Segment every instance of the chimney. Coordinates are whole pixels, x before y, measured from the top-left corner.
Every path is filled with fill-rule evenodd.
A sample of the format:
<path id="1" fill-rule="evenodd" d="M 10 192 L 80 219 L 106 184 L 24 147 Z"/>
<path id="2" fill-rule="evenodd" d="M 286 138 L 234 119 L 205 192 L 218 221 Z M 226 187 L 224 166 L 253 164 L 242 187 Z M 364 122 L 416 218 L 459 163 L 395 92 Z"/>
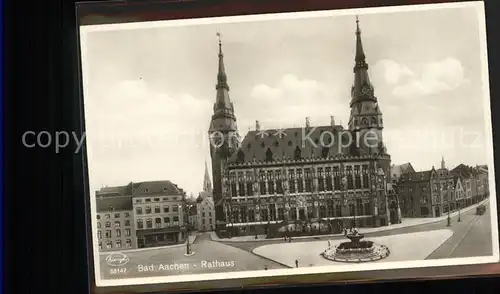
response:
<path id="1" fill-rule="evenodd" d="M 331 126 L 332 128 L 335 127 L 335 120 L 334 116 L 330 116 L 331 120 Z"/>
<path id="2" fill-rule="evenodd" d="M 260 123 L 257 119 L 256 122 L 256 131 L 260 131 Z"/>
<path id="3" fill-rule="evenodd" d="M 308 117 L 306 117 L 306 128 L 310 128 L 310 118 Z"/>

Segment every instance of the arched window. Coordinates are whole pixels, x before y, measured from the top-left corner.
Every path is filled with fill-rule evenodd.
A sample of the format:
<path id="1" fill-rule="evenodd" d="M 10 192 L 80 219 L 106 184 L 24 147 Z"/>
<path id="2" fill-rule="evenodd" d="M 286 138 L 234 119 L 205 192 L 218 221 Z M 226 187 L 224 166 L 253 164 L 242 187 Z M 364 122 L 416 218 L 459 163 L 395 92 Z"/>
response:
<path id="1" fill-rule="evenodd" d="M 266 161 L 271 162 L 269 161 L 273 161 L 273 154 L 271 150 L 270 149 L 269 147 L 266 151 Z"/>
<path id="2" fill-rule="evenodd" d="M 152 219 L 150 218 L 146 220 L 146 227 L 148 228 L 152 228 Z"/>
<path id="3" fill-rule="evenodd" d="M 162 222 L 161 218 L 155 218 L 155 225 L 156 227 L 160 227 L 162 226 Z"/>
<path id="4" fill-rule="evenodd" d="M 244 161 L 245 156 L 242 150 L 239 150 L 237 154 L 237 163 L 243 163 Z"/>
<path id="5" fill-rule="evenodd" d="M 377 119 L 374 117 L 373 116 L 371 120 L 372 124 L 377 124 Z"/>
<path id="6" fill-rule="evenodd" d="M 363 117 L 361 124 L 364 125 L 368 125 L 368 121 L 366 117 L 364 119 Z"/>
<path id="7" fill-rule="evenodd" d="M 298 145 L 295 149 L 294 154 L 295 160 L 299 160 L 302 159 L 301 150 Z"/>

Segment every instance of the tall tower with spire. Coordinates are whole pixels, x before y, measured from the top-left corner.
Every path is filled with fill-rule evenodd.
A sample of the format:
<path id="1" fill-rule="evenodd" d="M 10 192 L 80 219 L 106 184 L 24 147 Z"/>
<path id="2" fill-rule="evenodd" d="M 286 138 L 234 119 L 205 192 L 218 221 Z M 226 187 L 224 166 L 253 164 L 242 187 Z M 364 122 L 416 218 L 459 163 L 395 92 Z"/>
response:
<path id="1" fill-rule="evenodd" d="M 212 184 L 210 178 L 208 167 L 207 163 L 205 161 L 205 168 L 203 184 L 203 192 L 212 193 Z"/>
<path id="2" fill-rule="evenodd" d="M 441 165 L 441 169 L 445 169 L 446 167 L 445 163 L 444 156 L 442 156 Z"/>
<path id="3" fill-rule="evenodd" d="M 369 67 L 367 63 L 361 37 L 361 33 L 358 16 L 356 19 L 356 44 L 354 72 L 354 82 L 351 89 L 351 99 L 350 106 L 351 110 L 348 127 L 351 132 L 355 133 L 360 142 L 359 150 L 361 154 L 385 153 L 382 136 L 383 122 L 382 113 L 379 106 L 377 98 L 374 93 L 374 88 L 370 80 L 368 72 Z M 370 136 L 366 141 L 365 136 Z"/>
<path id="4" fill-rule="evenodd" d="M 223 178 L 223 172 L 227 163 L 228 158 L 232 155 L 239 146 L 241 140 L 238 133 L 236 117 L 234 113 L 234 107 L 231 101 L 229 93 L 230 88 L 227 79 L 224 62 L 224 58 L 220 33 L 216 33 L 219 40 L 218 69 L 216 89 L 216 100 L 213 107 L 213 113 L 209 127 L 210 149 L 212 168 L 213 192 L 213 198 L 215 205 L 215 215 L 217 221 L 225 221 L 225 216 L 223 206 L 221 202 L 223 190 L 222 180 Z"/>

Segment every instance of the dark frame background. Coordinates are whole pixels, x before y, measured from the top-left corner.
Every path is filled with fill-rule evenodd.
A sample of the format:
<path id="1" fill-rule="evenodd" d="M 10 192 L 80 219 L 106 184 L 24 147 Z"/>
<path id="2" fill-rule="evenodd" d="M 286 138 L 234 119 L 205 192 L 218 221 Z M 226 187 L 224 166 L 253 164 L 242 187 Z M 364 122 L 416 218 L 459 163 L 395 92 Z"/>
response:
<path id="1" fill-rule="evenodd" d="M 154 1 L 124 0 L 109 2 L 91 2 L 77 5 L 78 19 L 75 13 L 74 0 L 26 3 L 10 0 L 4 10 L 6 46 L 3 59 L 5 66 L 3 112 L 4 154 L 4 204 L 5 210 L 4 261 L 8 264 L 3 277 L 9 293 L 32 293 L 36 292 L 59 293 L 159 292 L 208 290 L 217 287 L 228 289 L 241 289 L 336 284 L 439 279 L 450 279 L 460 277 L 494 276 L 500 274 L 500 264 L 335 274 L 305 275 L 290 277 L 268 278 L 143 286 L 94 288 L 91 251 L 87 251 L 89 227 L 86 214 L 86 167 L 84 153 L 74 154 L 72 145 L 56 154 L 53 148 L 24 148 L 20 138 L 25 131 L 47 131 L 53 134 L 57 131 L 82 133 L 79 62 L 77 24 L 121 22 L 285 12 L 451 2 L 462 1 L 418 0 L 252 0 L 202 0 Z M 486 5 L 492 122 L 495 144 L 499 139 L 495 132 L 500 119 L 496 112 L 499 105 L 495 98 L 499 96 L 498 77 L 498 35 L 494 19 L 498 14 L 498 1 L 486 0 Z M 383 291 L 379 285 L 372 284 L 350 288 L 318 287 L 314 291 Z M 394 292 L 399 285 L 405 288 L 404 292 L 428 291 L 430 286 L 420 283 L 413 286 L 400 283 L 387 286 Z M 444 291 L 472 292 L 463 281 L 451 281 Z M 495 291 L 495 279 L 482 280 L 480 288 Z M 270 290 L 265 291 L 289 291 L 288 289 Z M 499 153 L 495 150 L 495 157 L 499 159 Z M 309 291 L 297 287 L 296 291 Z"/>

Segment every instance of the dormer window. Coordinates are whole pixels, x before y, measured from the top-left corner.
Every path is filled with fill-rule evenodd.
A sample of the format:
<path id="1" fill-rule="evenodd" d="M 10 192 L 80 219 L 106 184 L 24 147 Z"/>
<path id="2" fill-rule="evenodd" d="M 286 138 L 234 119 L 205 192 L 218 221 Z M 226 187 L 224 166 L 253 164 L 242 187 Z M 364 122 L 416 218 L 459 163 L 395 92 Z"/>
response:
<path id="1" fill-rule="evenodd" d="M 372 124 L 377 124 L 377 121 L 375 117 L 372 117 Z"/>

